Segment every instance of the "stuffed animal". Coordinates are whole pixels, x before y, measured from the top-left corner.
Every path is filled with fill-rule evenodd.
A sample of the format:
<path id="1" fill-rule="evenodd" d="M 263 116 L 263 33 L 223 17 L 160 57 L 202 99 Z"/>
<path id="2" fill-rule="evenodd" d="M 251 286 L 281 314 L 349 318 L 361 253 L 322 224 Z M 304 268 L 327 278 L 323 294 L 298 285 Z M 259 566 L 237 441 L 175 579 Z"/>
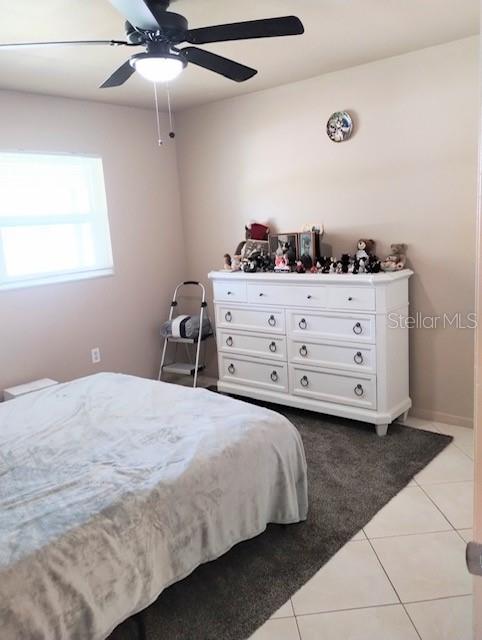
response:
<path id="1" fill-rule="evenodd" d="M 358 260 L 363 259 L 368 259 L 370 255 L 374 252 L 375 248 L 375 242 L 370 239 L 360 239 L 357 244 L 357 248 L 356 257 Z"/>
<path id="2" fill-rule="evenodd" d="M 407 248 L 405 244 L 391 244 L 391 254 L 384 259 L 381 263 L 381 269 L 384 271 L 389 272 L 401 270 L 405 268 L 406 261 L 406 257 L 405 253 Z"/>

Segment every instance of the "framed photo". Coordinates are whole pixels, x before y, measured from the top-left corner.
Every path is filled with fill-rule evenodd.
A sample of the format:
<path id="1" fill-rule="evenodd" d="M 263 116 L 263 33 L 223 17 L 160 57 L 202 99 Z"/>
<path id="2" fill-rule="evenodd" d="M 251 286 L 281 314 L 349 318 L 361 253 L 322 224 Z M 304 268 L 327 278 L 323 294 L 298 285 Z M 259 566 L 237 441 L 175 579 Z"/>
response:
<path id="1" fill-rule="evenodd" d="M 298 239 L 298 233 L 284 233 L 282 234 L 273 234 L 269 236 L 269 253 L 270 257 L 274 260 L 276 256 L 276 252 L 278 248 L 283 249 L 288 242 L 294 249 L 296 254 L 296 260 L 299 256 Z"/>
<path id="2" fill-rule="evenodd" d="M 302 232 L 298 234 L 299 244 L 299 258 L 301 259 L 302 256 L 310 256 L 314 263 L 319 257 L 319 233 L 310 231 L 308 232 Z"/>
<path id="3" fill-rule="evenodd" d="M 259 252 L 262 254 L 268 254 L 269 250 L 269 245 L 268 241 L 264 240 L 256 240 L 248 239 L 243 250 L 243 256 L 247 257 L 254 252 Z"/>

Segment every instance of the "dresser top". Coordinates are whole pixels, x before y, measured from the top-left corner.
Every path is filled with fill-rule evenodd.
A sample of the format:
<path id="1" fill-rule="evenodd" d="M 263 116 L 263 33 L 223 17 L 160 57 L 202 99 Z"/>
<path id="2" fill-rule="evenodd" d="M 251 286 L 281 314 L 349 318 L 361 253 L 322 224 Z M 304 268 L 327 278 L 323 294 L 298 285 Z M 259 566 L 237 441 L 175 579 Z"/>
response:
<path id="1" fill-rule="evenodd" d="M 216 279 L 258 281 L 268 281 L 293 284 L 298 283 L 304 283 L 331 284 L 335 283 L 342 284 L 372 285 L 381 284 L 387 284 L 392 282 L 409 278 L 414 272 L 409 269 L 405 269 L 395 272 L 382 272 L 375 274 L 313 274 L 311 273 L 299 274 L 295 272 L 289 273 L 259 272 L 250 274 L 240 271 L 233 272 L 224 270 L 212 271 L 207 275 L 212 280 Z"/>

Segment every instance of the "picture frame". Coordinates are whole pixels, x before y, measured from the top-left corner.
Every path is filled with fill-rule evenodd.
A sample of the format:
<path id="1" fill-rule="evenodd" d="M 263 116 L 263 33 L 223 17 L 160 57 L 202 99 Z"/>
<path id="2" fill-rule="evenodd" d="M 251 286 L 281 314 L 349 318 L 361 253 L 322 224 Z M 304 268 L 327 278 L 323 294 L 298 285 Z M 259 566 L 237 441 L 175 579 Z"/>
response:
<path id="1" fill-rule="evenodd" d="M 304 256 L 310 256 L 314 264 L 319 259 L 320 255 L 319 236 L 319 232 L 307 231 L 305 232 L 300 232 L 298 235 L 298 255 L 300 259 Z"/>
<path id="2" fill-rule="evenodd" d="M 269 241 L 265 240 L 256 240 L 248 239 L 243 249 L 243 256 L 248 257 L 251 253 L 255 252 L 259 252 L 264 255 L 269 253 Z"/>
<path id="3" fill-rule="evenodd" d="M 268 239 L 269 245 L 269 253 L 270 257 L 274 260 L 276 256 L 276 252 L 278 248 L 287 242 L 291 244 L 294 248 L 296 253 L 296 260 L 299 256 L 298 232 L 294 232 L 292 233 L 286 233 L 270 234 Z"/>

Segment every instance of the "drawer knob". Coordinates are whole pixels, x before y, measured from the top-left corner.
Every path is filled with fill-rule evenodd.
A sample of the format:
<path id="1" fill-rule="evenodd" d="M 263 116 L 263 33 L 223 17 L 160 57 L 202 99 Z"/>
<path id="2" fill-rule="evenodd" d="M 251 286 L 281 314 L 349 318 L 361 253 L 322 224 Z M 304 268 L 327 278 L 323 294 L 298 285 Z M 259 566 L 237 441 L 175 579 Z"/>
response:
<path id="1" fill-rule="evenodd" d="M 309 381 L 306 375 L 300 379 L 300 383 L 303 387 L 307 387 L 309 385 Z"/>
<path id="2" fill-rule="evenodd" d="M 361 334 L 363 330 L 361 325 L 360 322 L 358 322 L 354 325 L 353 330 L 353 332 L 358 335 L 360 335 Z"/>
<path id="3" fill-rule="evenodd" d="M 228 368 L 228 372 L 231 374 L 234 374 L 235 372 L 235 368 L 234 364 L 231 363 Z"/>
<path id="4" fill-rule="evenodd" d="M 269 325 L 274 327 L 276 324 L 276 320 L 274 316 L 275 315 L 270 315 L 269 320 L 268 318 L 268 323 Z"/>
<path id="5" fill-rule="evenodd" d="M 232 315 L 230 311 L 227 311 L 225 315 L 225 319 L 227 322 L 231 322 L 232 320 Z"/>
<path id="6" fill-rule="evenodd" d="M 308 301 L 309 300 L 312 299 L 312 295 L 310 294 L 308 295 L 307 296 Z"/>
<path id="7" fill-rule="evenodd" d="M 354 362 L 359 365 L 363 363 L 363 356 L 361 352 L 359 350 L 354 356 Z"/>
<path id="8" fill-rule="evenodd" d="M 274 370 L 274 372 L 273 370 L 270 376 L 273 382 L 277 382 L 278 380 L 278 373 Z"/>
<path id="9" fill-rule="evenodd" d="M 233 339 L 230 335 L 226 340 L 226 342 L 227 346 L 231 347 L 233 344 Z"/>
<path id="10" fill-rule="evenodd" d="M 348 297 L 348 301 L 350 301 L 350 302 L 354 299 L 351 297 L 352 296 Z"/>
<path id="11" fill-rule="evenodd" d="M 302 357 L 306 357 L 308 355 L 308 351 L 306 345 L 302 345 L 299 350 L 299 352 Z"/>
<path id="12" fill-rule="evenodd" d="M 271 342 L 269 346 L 269 350 L 274 353 L 277 349 L 275 341 Z"/>
<path id="13" fill-rule="evenodd" d="M 357 384 L 355 388 L 354 389 L 355 395 L 359 396 L 359 397 L 363 395 L 364 394 L 364 390 L 361 384 Z"/>
<path id="14" fill-rule="evenodd" d="M 299 328 L 303 330 L 307 328 L 307 323 L 305 318 L 302 318 L 299 322 Z"/>
<path id="15" fill-rule="evenodd" d="M 261 291 L 258 295 L 260 296 L 258 297 L 263 297 L 265 294 L 262 292 Z"/>
<path id="16" fill-rule="evenodd" d="M 232 293 L 231 291 L 227 291 L 227 295 L 229 296 L 233 294 Z"/>

